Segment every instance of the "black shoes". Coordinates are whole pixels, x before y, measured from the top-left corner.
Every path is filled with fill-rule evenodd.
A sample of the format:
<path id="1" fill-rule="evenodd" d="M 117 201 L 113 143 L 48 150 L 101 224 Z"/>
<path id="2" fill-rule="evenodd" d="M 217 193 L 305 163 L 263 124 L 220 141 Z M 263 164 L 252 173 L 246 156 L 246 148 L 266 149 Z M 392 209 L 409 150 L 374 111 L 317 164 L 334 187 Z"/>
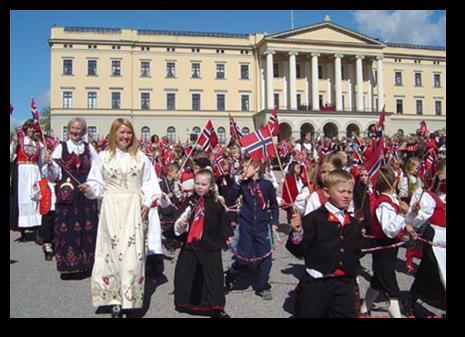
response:
<path id="1" fill-rule="evenodd" d="M 53 260 L 54 253 L 52 247 L 50 243 L 44 243 L 43 245 L 43 249 L 46 261 L 50 261 Z"/>
<path id="2" fill-rule="evenodd" d="M 232 317 L 229 315 L 224 311 L 219 311 L 221 312 L 216 312 L 210 316 L 212 317 L 210 318 L 220 318 L 227 319 Z"/>
<path id="3" fill-rule="evenodd" d="M 225 292 L 227 293 L 231 291 L 232 290 L 233 278 L 230 271 L 229 270 L 225 272 Z"/>

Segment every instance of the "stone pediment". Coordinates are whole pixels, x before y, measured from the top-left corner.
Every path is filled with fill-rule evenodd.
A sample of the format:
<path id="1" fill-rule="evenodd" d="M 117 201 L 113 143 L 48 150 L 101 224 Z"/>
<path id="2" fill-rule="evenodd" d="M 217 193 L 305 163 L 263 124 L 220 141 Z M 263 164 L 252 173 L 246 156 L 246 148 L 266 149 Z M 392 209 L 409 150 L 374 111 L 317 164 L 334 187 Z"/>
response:
<path id="1" fill-rule="evenodd" d="M 307 26 L 292 30 L 270 35 L 267 37 L 273 39 L 288 40 L 311 41 L 321 41 L 339 43 L 346 44 L 344 43 L 353 44 L 385 46 L 384 44 L 370 37 L 350 30 L 330 22 L 324 22 L 318 24 Z"/>

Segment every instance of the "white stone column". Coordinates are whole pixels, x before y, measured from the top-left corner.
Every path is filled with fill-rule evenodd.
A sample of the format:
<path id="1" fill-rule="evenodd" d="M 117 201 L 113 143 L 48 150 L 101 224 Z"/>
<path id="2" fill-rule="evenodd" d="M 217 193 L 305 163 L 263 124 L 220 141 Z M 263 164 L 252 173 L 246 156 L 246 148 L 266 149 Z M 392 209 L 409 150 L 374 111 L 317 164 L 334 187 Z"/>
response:
<path id="1" fill-rule="evenodd" d="M 377 80 L 378 100 L 378 111 L 380 112 L 382 109 L 384 105 L 384 91 L 383 70 L 383 58 L 384 57 L 380 56 L 376 58 L 378 63 L 377 66 Z"/>
<path id="2" fill-rule="evenodd" d="M 330 105 L 331 105 L 332 99 L 332 95 L 331 90 L 332 92 L 331 85 L 331 80 L 329 77 L 327 80 L 327 90 L 328 92 L 327 97 L 327 101 L 323 103 Z"/>
<path id="3" fill-rule="evenodd" d="M 368 109 L 371 113 L 372 107 L 372 87 L 371 80 L 368 80 L 368 90 L 367 107 L 367 111 Z"/>
<path id="4" fill-rule="evenodd" d="M 260 107 L 261 105 L 261 110 L 264 110 L 266 106 L 265 85 L 265 70 L 266 64 L 264 59 L 262 57 L 260 60 L 260 84 L 261 98 L 261 102 Z"/>
<path id="5" fill-rule="evenodd" d="M 357 88 L 356 103 L 356 108 L 359 112 L 364 110 L 363 101 L 363 74 L 362 61 L 364 58 L 364 56 L 360 55 L 356 56 L 356 84 Z"/>
<path id="6" fill-rule="evenodd" d="M 284 109 L 289 109 L 289 101 L 288 97 L 289 93 L 288 85 L 289 81 L 289 68 L 288 61 L 283 61 L 282 65 L 283 69 L 283 85 L 282 83 L 283 91 L 283 106 L 286 108 Z"/>
<path id="7" fill-rule="evenodd" d="M 294 52 L 290 52 L 289 55 L 289 79 L 290 101 L 290 109 L 293 110 L 297 110 L 297 106 L 296 85 L 296 55 L 298 55 L 298 53 Z"/>
<path id="8" fill-rule="evenodd" d="M 348 79 L 348 103 L 347 110 L 350 111 L 351 111 L 353 107 L 352 104 L 352 86 L 351 79 Z"/>
<path id="9" fill-rule="evenodd" d="M 321 55 L 318 53 L 312 53 L 312 105 L 312 109 L 318 111 L 320 110 L 319 103 L 319 95 L 318 74 L 318 57 Z"/>
<path id="10" fill-rule="evenodd" d="M 341 62 L 341 58 L 344 56 L 340 54 L 336 54 L 335 57 L 335 80 L 336 100 L 336 109 L 337 111 L 341 111 L 343 110 L 342 97 L 342 83 Z"/>
<path id="11" fill-rule="evenodd" d="M 304 93 L 305 101 L 304 105 L 305 103 L 308 107 L 310 104 L 310 95 L 311 97 L 310 89 L 309 78 L 311 73 L 310 68 L 310 62 L 307 62 L 307 58 L 305 57 L 304 69 L 305 73 L 305 95 Z"/>
<path id="12" fill-rule="evenodd" d="M 273 78 L 273 56 L 275 52 L 273 51 L 267 51 L 266 54 L 266 85 L 267 91 L 266 89 L 267 99 L 267 109 L 273 109 L 274 105 L 274 99 Z"/>

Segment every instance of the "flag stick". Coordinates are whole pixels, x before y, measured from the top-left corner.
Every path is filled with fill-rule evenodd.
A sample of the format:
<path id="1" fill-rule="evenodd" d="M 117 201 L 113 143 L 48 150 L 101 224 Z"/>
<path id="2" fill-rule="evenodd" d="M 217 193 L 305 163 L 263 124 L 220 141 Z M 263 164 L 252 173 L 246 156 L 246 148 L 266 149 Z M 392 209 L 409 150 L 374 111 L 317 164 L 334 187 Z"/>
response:
<path id="1" fill-rule="evenodd" d="M 270 134 L 270 136 L 276 155 L 281 172 L 284 178 L 284 185 L 288 195 L 290 201 L 292 199 L 289 188 L 287 182 L 286 178 L 285 180 L 285 175 L 283 170 L 278 151 L 276 145 L 273 140 L 273 136 L 268 123 L 267 124 L 267 128 Z M 292 208 L 292 212 L 295 213 L 294 203 L 292 202 L 291 206 Z"/>
<path id="2" fill-rule="evenodd" d="M 181 166 L 180 170 L 179 170 L 181 173 L 188 160 L 191 156 L 192 154 L 195 150 L 196 145 L 197 145 L 201 135 L 201 132 L 197 137 L 196 141 L 190 152 Z"/>

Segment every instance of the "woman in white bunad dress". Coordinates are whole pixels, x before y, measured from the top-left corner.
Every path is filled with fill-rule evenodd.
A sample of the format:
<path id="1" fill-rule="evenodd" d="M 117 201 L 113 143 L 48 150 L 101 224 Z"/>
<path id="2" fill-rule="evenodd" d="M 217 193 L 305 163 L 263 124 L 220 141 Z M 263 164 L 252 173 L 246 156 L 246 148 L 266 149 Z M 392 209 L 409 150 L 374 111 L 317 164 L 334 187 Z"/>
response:
<path id="1" fill-rule="evenodd" d="M 94 306 L 112 306 L 112 317 L 122 317 L 122 310 L 142 308 L 144 296 L 147 221 L 147 217 L 151 203 L 162 195 L 156 174 L 153 166 L 145 154 L 137 149 L 138 145 L 133 126 L 129 120 L 123 119 L 116 119 L 112 124 L 109 137 L 109 144 L 106 150 L 99 153 L 99 164 L 92 168 L 86 183 L 81 185 L 80 189 L 90 198 L 102 198 L 101 210 L 98 228 L 95 261 L 91 281 L 91 293 Z"/>

